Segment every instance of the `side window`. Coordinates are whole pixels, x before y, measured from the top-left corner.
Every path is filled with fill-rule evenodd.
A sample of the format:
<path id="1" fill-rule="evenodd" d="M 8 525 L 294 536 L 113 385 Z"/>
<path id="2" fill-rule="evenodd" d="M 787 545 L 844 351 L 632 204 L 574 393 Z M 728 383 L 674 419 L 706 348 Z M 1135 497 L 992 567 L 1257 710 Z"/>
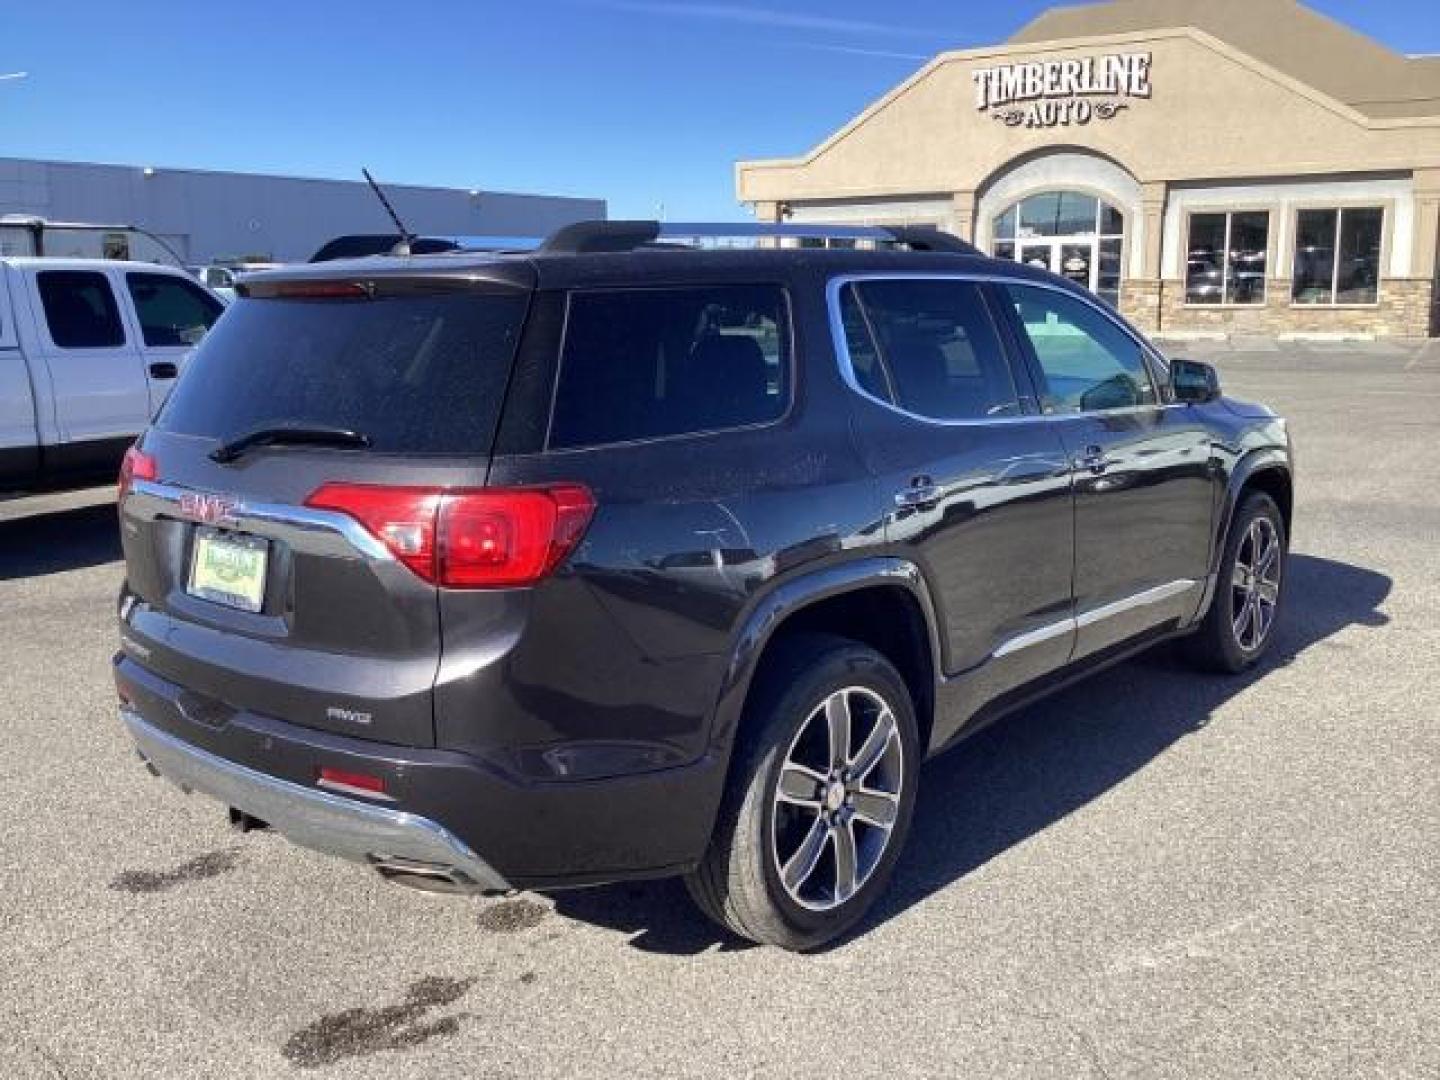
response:
<path id="1" fill-rule="evenodd" d="M 713 286 L 709 287 L 580 291 L 571 294 L 549 440 L 551 448 L 577 448 L 710 431 L 773 422 L 785 414 L 791 394 L 791 353 L 788 308 L 784 291 L 776 286 Z"/>
<path id="2" fill-rule="evenodd" d="M 846 329 L 857 377 L 870 393 L 911 413 L 935 420 L 966 420 L 1018 415 L 1022 410 L 1010 367 L 979 287 L 970 281 L 938 280 L 872 280 L 855 285 L 853 303 L 860 317 L 853 330 L 848 316 Z M 861 361 L 884 368 L 867 386 L 860 369 Z M 863 332 L 874 343 L 856 348 L 856 336 Z"/>
<path id="3" fill-rule="evenodd" d="M 1047 412 L 1090 412 L 1156 404 L 1156 391 L 1142 356 L 1141 346 L 1110 319 L 1082 301 L 1055 290 L 1011 284 L 1007 287 L 1047 383 L 1044 404 Z"/>
<path id="4" fill-rule="evenodd" d="M 138 315 L 145 344 L 152 347 L 197 345 L 223 311 L 223 306 L 187 281 L 169 275 L 145 273 L 128 273 L 126 277 L 127 286 Z"/>
<path id="5" fill-rule="evenodd" d="M 852 370 L 858 384 L 865 392 L 878 399 L 893 403 L 895 399 L 889 376 L 882 364 L 866 314 L 862 308 L 854 285 L 848 285 L 840 293 L 842 324 Z"/>
<path id="6" fill-rule="evenodd" d="M 51 338 L 61 348 L 101 348 L 122 346 L 126 341 L 116 302 L 106 275 L 91 271 L 41 271 L 36 278 Z"/>

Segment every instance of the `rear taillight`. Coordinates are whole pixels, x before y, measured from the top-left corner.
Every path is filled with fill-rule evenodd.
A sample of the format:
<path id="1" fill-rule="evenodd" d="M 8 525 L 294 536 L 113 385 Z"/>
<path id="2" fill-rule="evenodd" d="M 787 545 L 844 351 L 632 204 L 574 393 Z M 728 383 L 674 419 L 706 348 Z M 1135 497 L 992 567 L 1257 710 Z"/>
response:
<path id="1" fill-rule="evenodd" d="M 342 512 L 358 520 L 404 564 L 427 581 L 458 590 L 529 586 L 549 575 L 577 547 L 593 515 L 596 501 L 584 486 L 565 484 L 534 488 L 458 490 L 331 483 L 322 486 L 307 499 L 306 506 Z"/>
<path id="2" fill-rule="evenodd" d="M 158 463 L 155 458 L 132 445 L 126 452 L 122 461 L 117 484 L 118 499 L 123 500 L 129 493 L 135 480 L 155 480 L 158 476 Z"/>

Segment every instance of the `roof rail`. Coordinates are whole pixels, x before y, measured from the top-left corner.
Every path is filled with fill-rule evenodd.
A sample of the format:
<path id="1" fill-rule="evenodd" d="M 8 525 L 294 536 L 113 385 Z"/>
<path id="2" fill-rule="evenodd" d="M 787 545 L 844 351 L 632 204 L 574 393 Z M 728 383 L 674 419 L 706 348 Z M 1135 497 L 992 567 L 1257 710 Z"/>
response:
<path id="1" fill-rule="evenodd" d="M 555 254 L 585 254 L 627 252 L 663 241 L 726 239 L 791 239 L 853 242 L 862 241 L 905 247 L 911 250 L 975 255 L 981 253 L 972 244 L 937 228 L 912 226 L 902 227 L 856 226 L 829 224 L 758 223 L 662 223 L 654 221 L 589 221 L 567 225 L 552 235 L 538 248 L 541 252 Z"/>

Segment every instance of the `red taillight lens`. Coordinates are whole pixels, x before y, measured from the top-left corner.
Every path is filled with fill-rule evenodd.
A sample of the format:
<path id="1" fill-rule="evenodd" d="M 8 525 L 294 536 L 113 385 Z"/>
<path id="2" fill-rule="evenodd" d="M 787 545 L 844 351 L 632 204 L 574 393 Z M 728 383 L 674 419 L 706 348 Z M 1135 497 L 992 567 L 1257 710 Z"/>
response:
<path id="1" fill-rule="evenodd" d="M 579 543 L 593 515 L 596 503 L 588 490 L 579 484 L 531 488 L 452 491 L 427 488 L 398 488 L 326 483 L 306 501 L 310 507 L 341 511 L 359 520 L 406 565 L 425 580 L 458 590 L 528 586 L 544 578 L 563 562 Z"/>
<path id="2" fill-rule="evenodd" d="M 118 499 L 123 500 L 129 493 L 136 479 L 154 481 L 158 476 L 158 463 L 155 457 L 145 453 L 132 445 L 126 452 L 122 461 L 117 484 Z"/>

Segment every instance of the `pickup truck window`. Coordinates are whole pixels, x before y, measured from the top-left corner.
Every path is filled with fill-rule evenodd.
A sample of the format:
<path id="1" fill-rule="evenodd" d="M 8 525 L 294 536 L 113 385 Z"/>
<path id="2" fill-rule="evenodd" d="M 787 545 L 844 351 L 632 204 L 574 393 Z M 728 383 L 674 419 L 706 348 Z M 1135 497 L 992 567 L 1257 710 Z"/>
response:
<path id="1" fill-rule="evenodd" d="M 223 305 L 188 282 L 171 275 L 147 273 L 128 273 L 126 277 L 127 287 L 134 302 L 146 346 L 196 346 L 224 310 Z"/>
<path id="2" fill-rule="evenodd" d="M 125 338 L 117 304 L 106 275 L 91 271 L 41 271 L 36 278 L 51 338 L 57 347 L 79 349 L 124 346 Z"/>

